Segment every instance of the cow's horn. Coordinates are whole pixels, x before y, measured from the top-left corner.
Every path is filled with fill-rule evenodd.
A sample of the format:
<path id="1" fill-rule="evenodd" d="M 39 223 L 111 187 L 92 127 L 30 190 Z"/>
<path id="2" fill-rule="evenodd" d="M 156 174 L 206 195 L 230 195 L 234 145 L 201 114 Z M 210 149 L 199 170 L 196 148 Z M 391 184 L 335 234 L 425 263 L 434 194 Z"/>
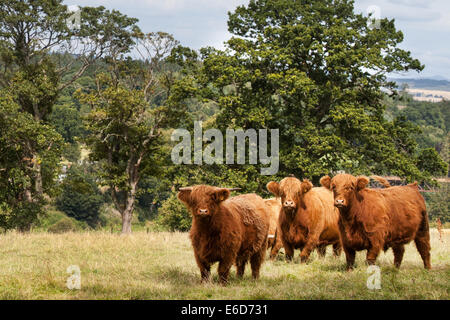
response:
<path id="1" fill-rule="evenodd" d="M 193 187 L 182 187 L 177 190 L 181 191 L 192 191 Z"/>

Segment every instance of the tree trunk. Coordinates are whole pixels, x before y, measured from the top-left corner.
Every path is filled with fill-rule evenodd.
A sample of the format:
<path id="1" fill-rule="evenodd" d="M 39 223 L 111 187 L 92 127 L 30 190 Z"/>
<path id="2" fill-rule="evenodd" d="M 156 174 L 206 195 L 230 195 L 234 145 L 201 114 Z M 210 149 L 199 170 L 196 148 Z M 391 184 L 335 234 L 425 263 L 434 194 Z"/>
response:
<path id="1" fill-rule="evenodd" d="M 134 209 L 135 200 L 136 196 L 136 188 L 137 182 L 133 182 L 132 184 L 131 182 L 131 189 L 127 195 L 126 202 L 124 209 L 122 213 L 122 234 L 131 234 L 131 222 Z"/>
<path id="2" fill-rule="evenodd" d="M 127 208 L 122 214 L 122 234 L 131 234 L 131 226 L 132 214 L 133 212 Z"/>
<path id="3" fill-rule="evenodd" d="M 35 155 L 34 154 L 33 159 L 34 162 L 33 167 L 35 175 L 35 188 L 37 195 L 42 196 L 43 196 L 43 188 L 42 175 L 41 164 L 39 158 Z"/>

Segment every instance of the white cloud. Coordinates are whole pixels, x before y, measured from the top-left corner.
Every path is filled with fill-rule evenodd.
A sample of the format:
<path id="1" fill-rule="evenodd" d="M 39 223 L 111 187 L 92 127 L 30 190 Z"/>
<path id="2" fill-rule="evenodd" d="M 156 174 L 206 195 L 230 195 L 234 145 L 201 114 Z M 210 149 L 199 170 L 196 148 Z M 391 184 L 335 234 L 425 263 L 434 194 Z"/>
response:
<path id="1" fill-rule="evenodd" d="M 428 8 L 432 2 L 435 2 L 435 0 L 388 0 L 388 2 L 405 6 L 411 7 Z"/>

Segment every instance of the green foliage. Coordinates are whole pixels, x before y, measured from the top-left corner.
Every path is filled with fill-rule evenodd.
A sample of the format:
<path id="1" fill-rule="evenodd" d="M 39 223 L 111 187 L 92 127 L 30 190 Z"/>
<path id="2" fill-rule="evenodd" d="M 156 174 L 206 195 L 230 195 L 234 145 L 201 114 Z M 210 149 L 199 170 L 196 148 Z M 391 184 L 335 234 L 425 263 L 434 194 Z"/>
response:
<path id="1" fill-rule="evenodd" d="M 443 183 L 437 191 L 438 192 L 432 192 L 424 194 L 425 199 L 427 204 L 427 209 L 429 216 L 430 221 L 435 221 L 439 218 L 442 223 L 450 222 L 450 196 L 449 183 Z"/>
<path id="2" fill-rule="evenodd" d="M 56 131 L 63 137 L 66 142 L 73 144 L 76 140 L 77 137 L 82 138 L 84 137 L 86 133 L 81 117 L 80 112 L 75 108 L 69 105 L 65 104 L 63 105 L 56 105 L 51 114 L 49 122 L 53 125 Z"/>
<path id="3" fill-rule="evenodd" d="M 65 217 L 60 220 L 48 228 L 48 232 L 53 233 L 61 233 L 79 231 L 79 227 L 78 229 L 77 226 L 73 221 L 73 220 L 67 217 Z"/>
<path id="4" fill-rule="evenodd" d="M 177 197 L 176 194 L 172 194 L 169 198 L 162 202 L 162 205 L 158 212 L 159 213 L 157 221 L 157 224 L 171 231 L 188 231 L 191 226 L 192 219 L 191 215 L 186 208 L 185 205 L 180 202 Z"/>
<path id="5" fill-rule="evenodd" d="M 448 164 L 442 160 L 437 152 L 434 148 L 427 148 L 421 150 L 417 158 L 417 167 L 421 170 L 430 174 L 434 176 L 441 176 L 445 175 L 448 171 Z"/>
<path id="6" fill-rule="evenodd" d="M 422 132 L 416 132 L 410 138 L 416 140 L 421 149 L 434 148 L 446 162 L 450 162 L 449 153 L 449 139 L 450 135 L 449 131 L 450 125 L 450 101 L 444 101 L 436 103 L 421 101 L 415 101 L 411 99 L 404 101 L 390 101 L 390 106 L 387 111 L 394 117 L 402 117 L 406 120 L 410 121 L 419 126 Z M 402 109 L 399 109 L 398 105 L 402 105 Z"/>
<path id="7" fill-rule="evenodd" d="M 101 72 L 97 76 L 98 87 L 88 92 L 78 90 L 76 94 L 81 102 L 90 105 L 92 109 L 86 118 L 86 124 L 89 134 L 85 139 L 92 152 L 90 158 L 101 163 L 101 183 L 110 187 L 112 199 L 118 211 L 123 215 L 123 232 L 131 232 L 131 219 L 139 186 L 138 183 L 143 175 L 154 176 L 159 173 L 163 163 L 167 163 L 168 156 L 163 134 L 163 130 L 176 125 L 181 122 L 185 109 L 172 103 L 168 99 L 174 80 L 174 68 L 163 61 L 178 42 L 170 35 L 162 32 L 145 34 L 140 33 L 136 34 L 136 43 L 139 47 L 139 52 L 143 52 L 141 61 L 112 54 L 107 59 L 110 73 Z"/>
<path id="8" fill-rule="evenodd" d="M 45 206 L 43 211 L 45 212 L 40 216 L 38 221 L 35 225 L 38 230 L 40 230 L 58 233 L 63 230 L 67 226 L 71 226 L 70 231 L 79 231 L 84 230 L 89 228 L 88 224 L 82 221 L 78 221 L 73 218 L 68 217 L 66 214 L 56 209 L 52 206 Z"/>
<path id="9" fill-rule="evenodd" d="M 136 197 L 137 202 L 136 206 L 138 210 L 138 214 L 139 221 L 151 220 L 155 219 L 158 213 L 158 208 L 163 200 L 167 199 L 171 194 L 170 189 L 172 182 L 169 175 L 169 171 L 167 170 L 162 174 L 158 177 L 150 176 L 144 176 L 139 182 L 138 188 L 139 190 Z"/>
<path id="10" fill-rule="evenodd" d="M 62 156 L 70 162 L 75 163 L 80 159 L 81 155 L 80 145 L 78 143 L 74 143 L 72 144 L 66 143 L 63 148 L 62 152 Z"/>
<path id="11" fill-rule="evenodd" d="M 38 165 L 42 170 L 42 189 L 51 196 L 54 192 L 54 181 L 59 171 L 59 155 L 63 144 L 62 137 L 51 127 L 34 120 L 31 115 L 20 111 L 20 107 L 15 103 L 9 94 L 3 92 L 0 96 L 0 190 L 1 222 L 4 228 L 11 228 L 28 229 L 38 216 L 45 200 L 37 194 L 36 182 L 37 176 L 35 175 Z"/>
<path id="12" fill-rule="evenodd" d="M 157 108 L 152 110 L 148 106 L 141 92 L 137 90 L 130 90 L 122 86 L 109 86 L 98 95 L 94 93 L 88 95 L 81 95 L 84 102 L 92 103 L 94 108 L 86 119 L 86 124 L 91 133 L 85 141 L 92 151 L 90 158 L 95 161 L 100 161 L 101 167 L 99 174 L 102 184 L 110 186 L 117 209 L 121 212 L 125 210 L 128 197 L 134 198 L 136 194 L 136 187 L 142 171 L 152 172 L 157 169 L 156 164 L 160 163 L 158 150 L 159 134 L 155 129 L 155 116 L 161 111 Z"/>
<path id="13" fill-rule="evenodd" d="M 36 202 L 16 201 L 8 203 L 7 201 L 3 202 L 0 202 L 0 227 L 6 230 L 11 229 L 16 229 L 20 231 L 29 231 L 32 225 L 36 223 L 39 217 L 42 213 L 42 203 Z"/>
<path id="14" fill-rule="evenodd" d="M 121 218 L 120 213 L 118 212 L 114 209 L 114 205 L 111 203 L 105 203 L 100 209 L 99 221 L 100 221 L 101 226 L 109 228 L 114 228 L 120 226 L 122 221 Z"/>
<path id="15" fill-rule="evenodd" d="M 251 0 L 247 6 L 240 6 L 229 15 L 229 31 L 235 35 L 227 43 L 225 52 L 208 47 L 201 50 L 203 62 L 195 79 L 193 96 L 198 95 L 216 102 L 220 109 L 214 126 L 221 128 L 278 128 L 280 132 L 280 176 L 291 174 L 316 180 L 323 174 L 339 170 L 351 171 L 356 174 L 363 173 L 394 174 L 411 179 L 424 179 L 425 175 L 414 164 L 415 143 L 410 137 L 412 129 L 405 123 L 388 121 L 384 117 L 384 109 L 382 87 L 392 87 L 385 75 L 391 71 L 422 70 L 423 66 L 407 52 L 398 48 L 403 39 L 403 34 L 395 28 L 393 20 L 382 19 L 380 29 L 368 28 L 368 18 L 354 12 L 353 2 L 331 0 L 311 1 Z M 256 175 L 247 175 L 247 181 L 256 181 Z M 242 166 L 234 170 L 247 171 Z"/>
<path id="16" fill-rule="evenodd" d="M 0 157 L 0 205 L 2 209 L 2 223 L 7 228 L 29 228 L 31 222 L 35 220 L 43 203 L 44 194 L 52 196 L 57 175 L 63 143 L 60 135 L 47 122 L 60 93 L 82 76 L 89 66 L 102 57 L 105 53 L 113 51 L 118 54 L 127 53 L 132 42 L 131 35 L 139 30 L 135 25 L 137 19 L 129 18 L 114 10 L 110 11 L 102 7 L 95 8 L 87 7 L 81 9 L 81 28 L 71 29 L 67 21 L 71 14 L 61 0 L 50 1 L 42 0 L 5 0 L 0 3 L 0 64 L 2 68 L 0 75 L 0 89 L 2 90 L 0 116 L 0 136 L 2 153 Z M 79 120 L 74 110 L 59 109 L 54 118 L 57 127 L 69 142 L 73 142 L 74 136 L 79 134 Z M 68 130 L 60 122 L 71 122 L 72 127 Z M 67 50 L 66 54 L 53 54 L 49 52 Z M 72 57 L 72 63 L 67 63 L 68 57 Z M 66 72 L 71 68 L 72 74 Z"/>
<path id="17" fill-rule="evenodd" d="M 449 143 L 450 135 L 449 131 L 450 125 L 450 102 L 446 101 L 435 103 L 423 101 L 414 101 L 405 91 L 400 98 L 388 99 L 385 100 L 388 105 L 387 116 L 396 119 L 396 122 L 400 120 L 405 123 L 409 121 L 415 125 L 417 129 L 409 132 L 404 133 L 409 135 L 409 139 L 417 142 L 418 148 L 416 152 L 416 165 L 424 172 L 429 175 L 438 176 L 446 175 L 448 173 L 449 153 Z"/>
<path id="18" fill-rule="evenodd" d="M 96 227 L 99 223 L 100 208 L 103 203 L 103 198 L 92 176 L 82 171 L 81 168 L 73 167 L 68 170 L 67 175 L 61 185 L 61 193 L 56 200 L 56 205 L 58 209 L 66 213 L 68 216 L 80 221 L 85 221 L 90 227 Z"/>
<path id="19" fill-rule="evenodd" d="M 43 212 L 45 213 L 40 216 L 36 225 L 39 228 L 46 230 L 60 220 L 66 217 L 67 217 L 67 215 L 51 206 L 45 206 Z"/>

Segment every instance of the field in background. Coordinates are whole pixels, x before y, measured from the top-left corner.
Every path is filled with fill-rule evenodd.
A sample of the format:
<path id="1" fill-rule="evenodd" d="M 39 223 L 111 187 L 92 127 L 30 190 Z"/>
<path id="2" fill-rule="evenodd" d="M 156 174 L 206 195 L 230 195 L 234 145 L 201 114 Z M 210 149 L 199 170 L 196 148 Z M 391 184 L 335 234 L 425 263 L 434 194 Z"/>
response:
<path id="1" fill-rule="evenodd" d="M 416 88 L 410 88 L 406 90 L 408 91 L 407 92 L 412 95 L 414 100 L 421 101 L 439 102 L 443 100 L 443 99 L 448 100 L 450 100 L 450 91 L 432 90 Z"/>
<path id="2" fill-rule="evenodd" d="M 40 233 L 20 234 L 12 232 L 0 236 L 0 299 L 450 299 L 450 230 L 444 230 L 442 243 L 437 232 L 434 228 L 431 233 L 432 237 L 432 271 L 425 271 L 419 255 L 413 244 L 408 244 L 402 266 L 399 271 L 394 268 L 392 250 L 380 255 L 377 263 L 381 268 L 381 290 L 367 290 L 367 267 L 364 263 L 365 252 L 357 253 L 357 268 L 352 272 L 346 272 L 344 253 L 338 259 L 332 257 L 329 250 L 325 259 L 320 259 L 313 253 L 311 262 L 305 265 L 300 263 L 297 250 L 294 263 L 286 263 L 281 253 L 276 261 L 266 260 L 262 267 L 260 280 L 252 281 L 248 265 L 244 278 L 240 280 L 235 277 L 235 268 L 233 267 L 229 284 L 226 288 L 217 283 L 217 265 L 212 266 L 213 283 L 201 284 L 199 274 L 187 233 L 153 233 L 137 232 L 130 236 L 123 236 L 102 232 L 54 234 Z M 77 264 L 81 270 L 81 290 L 70 290 L 66 287 L 67 267 Z"/>

